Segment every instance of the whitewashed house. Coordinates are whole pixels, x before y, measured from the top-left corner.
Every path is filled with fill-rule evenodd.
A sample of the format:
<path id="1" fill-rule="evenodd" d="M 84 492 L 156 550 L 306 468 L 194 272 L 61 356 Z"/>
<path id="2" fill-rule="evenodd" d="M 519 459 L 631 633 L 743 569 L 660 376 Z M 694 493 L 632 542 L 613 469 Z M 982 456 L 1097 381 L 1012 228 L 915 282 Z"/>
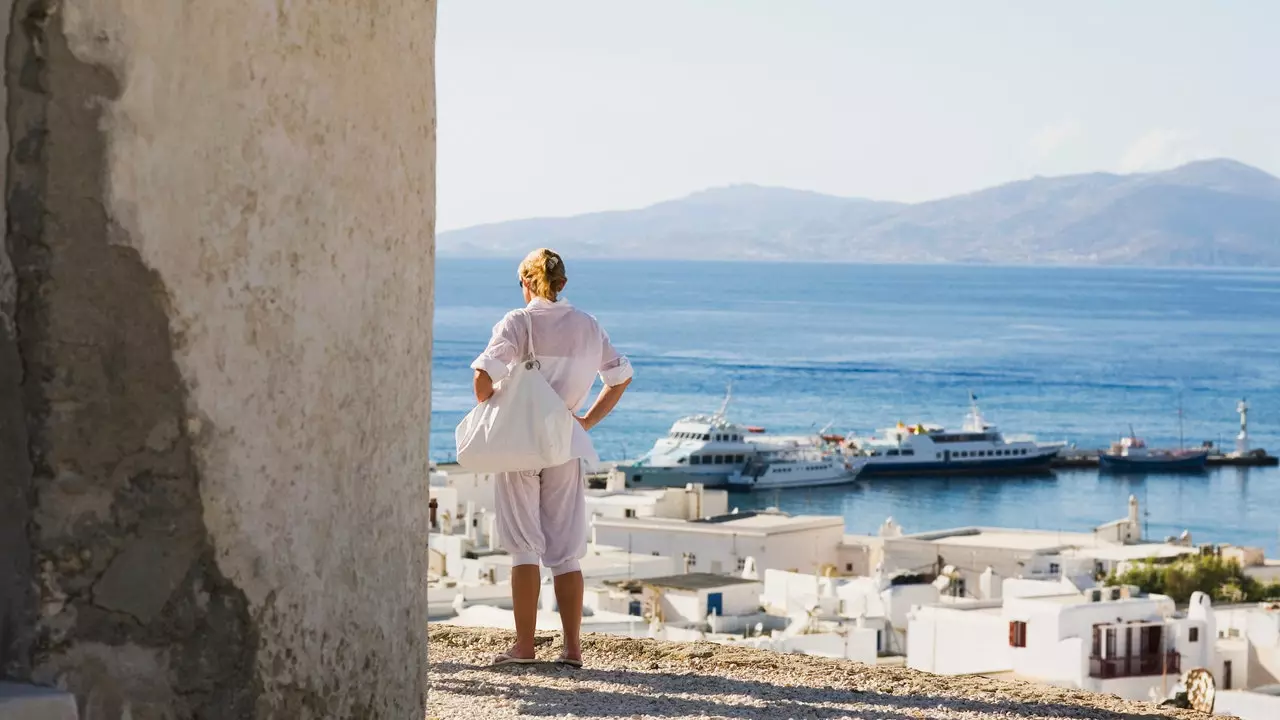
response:
<path id="1" fill-rule="evenodd" d="M 593 517 L 592 522 L 593 538 L 600 543 L 625 548 L 640 554 L 650 553 L 680 558 L 690 572 L 739 573 L 746 567 L 748 558 L 754 558 L 758 570 L 781 569 L 810 573 L 836 569 L 837 549 L 843 541 L 843 518 L 838 516 L 793 516 L 775 511 L 761 511 L 724 514 L 695 520 L 663 518 Z"/>
<path id="2" fill-rule="evenodd" d="M 643 587 L 642 603 L 644 616 L 665 624 L 702 625 L 712 615 L 723 617 L 754 615 L 759 613 L 759 600 L 762 584 L 757 580 L 728 575 L 697 572 L 645 579 L 639 582 Z"/>
<path id="3" fill-rule="evenodd" d="M 985 599 L 976 587 L 987 568 L 1000 578 L 1069 579 L 1078 587 L 1091 587 L 1099 576 L 1150 557 L 1165 562 L 1197 550 L 1189 546 L 1189 537 L 1173 542 L 1149 543 L 1142 540 L 1139 506 L 1136 498 L 1130 497 L 1128 516 L 1086 532 L 968 527 L 906 535 L 891 518 L 882 526 L 878 535 L 868 537 L 846 536 L 842 558 L 851 566 L 859 560 L 852 553 L 852 547 L 861 544 L 867 548 L 867 562 L 886 571 L 903 570 L 940 572 L 950 565 L 951 593 L 960 597 Z"/>
<path id="4" fill-rule="evenodd" d="M 821 626 L 828 632 L 849 633 L 854 639 L 840 641 L 841 652 L 854 653 L 837 656 L 863 661 L 868 651 L 873 659 L 881 655 L 905 655 L 908 615 L 914 606 L 939 602 L 940 590 L 936 585 L 925 582 L 901 582 L 905 578 L 821 576 L 766 569 L 764 576 L 764 592 L 760 599 L 767 612 L 794 618 L 806 614 L 814 620 L 805 631 L 806 635 L 814 633 L 813 627 Z M 823 643 L 835 643 L 831 638 Z"/>
<path id="5" fill-rule="evenodd" d="M 454 490 L 456 504 L 453 509 L 455 516 L 471 503 L 476 512 L 492 513 L 494 509 L 494 491 L 496 480 L 496 473 L 477 473 L 466 470 L 455 464 L 443 464 L 431 473 L 430 483 L 431 487 L 448 487 Z M 444 506 L 439 511 L 445 511 Z"/>
<path id="6" fill-rule="evenodd" d="M 619 487 L 610 487 L 603 490 L 588 490 L 586 500 L 588 515 L 611 518 L 662 518 L 690 520 L 722 515 L 728 512 L 728 492 L 723 490 L 709 490 L 700 484 L 690 484 L 683 488 L 626 489 Z"/>
<path id="7" fill-rule="evenodd" d="M 1214 669 L 1217 687 L 1224 690 L 1247 689 L 1280 683 L 1280 602 L 1218 606 L 1215 610 L 1217 632 L 1219 637 L 1219 658 Z"/>
<path id="8" fill-rule="evenodd" d="M 921 607 L 911 612 L 907 666 L 939 674 L 1007 674 L 1023 680 L 1114 695 L 1140 701 L 1166 697 L 1186 668 L 1212 666 L 1216 634 L 1213 610 L 1207 595 L 1196 593 L 1186 613 L 1178 613 L 1171 598 L 1157 595 L 1143 596 L 1131 588 L 1092 588 L 1084 592 L 1018 596 L 1018 584 L 1006 583 L 1001 600 Z"/>

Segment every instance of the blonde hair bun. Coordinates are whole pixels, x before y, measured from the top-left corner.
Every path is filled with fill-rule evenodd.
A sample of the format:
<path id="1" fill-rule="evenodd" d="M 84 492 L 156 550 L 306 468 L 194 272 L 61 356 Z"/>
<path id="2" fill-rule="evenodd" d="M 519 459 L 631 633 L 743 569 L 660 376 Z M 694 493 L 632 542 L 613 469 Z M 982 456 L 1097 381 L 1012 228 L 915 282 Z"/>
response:
<path id="1" fill-rule="evenodd" d="M 558 294 L 563 288 L 567 280 L 563 259 L 555 252 L 547 248 L 540 248 L 528 254 L 520 264 L 518 273 L 525 285 L 533 295 L 554 302 L 558 300 Z"/>

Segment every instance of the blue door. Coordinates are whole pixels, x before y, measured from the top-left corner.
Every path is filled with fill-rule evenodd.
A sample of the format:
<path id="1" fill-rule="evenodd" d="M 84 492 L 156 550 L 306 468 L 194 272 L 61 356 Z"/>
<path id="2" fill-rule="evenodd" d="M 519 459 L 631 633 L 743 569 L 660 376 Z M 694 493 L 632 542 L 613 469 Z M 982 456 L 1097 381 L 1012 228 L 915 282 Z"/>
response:
<path id="1" fill-rule="evenodd" d="M 709 593 L 707 599 L 707 615 L 714 614 L 718 616 L 723 616 L 723 602 L 722 593 Z"/>

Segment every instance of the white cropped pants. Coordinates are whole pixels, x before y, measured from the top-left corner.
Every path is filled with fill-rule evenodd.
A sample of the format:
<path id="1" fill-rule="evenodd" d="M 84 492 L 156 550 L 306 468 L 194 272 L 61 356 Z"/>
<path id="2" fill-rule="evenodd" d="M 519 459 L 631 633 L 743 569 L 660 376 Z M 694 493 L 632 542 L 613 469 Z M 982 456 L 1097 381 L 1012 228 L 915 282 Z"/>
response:
<path id="1" fill-rule="evenodd" d="M 588 534 L 584 479 L 581 459 L 574 459 L 562 465 L 542 470 L 497 474 L 495 488 L 498 538 L 502 546 L 513 558 L 513 566 L 543 564 L 555 576 L 580 570 L 579 559 L 586 555 Z"/>

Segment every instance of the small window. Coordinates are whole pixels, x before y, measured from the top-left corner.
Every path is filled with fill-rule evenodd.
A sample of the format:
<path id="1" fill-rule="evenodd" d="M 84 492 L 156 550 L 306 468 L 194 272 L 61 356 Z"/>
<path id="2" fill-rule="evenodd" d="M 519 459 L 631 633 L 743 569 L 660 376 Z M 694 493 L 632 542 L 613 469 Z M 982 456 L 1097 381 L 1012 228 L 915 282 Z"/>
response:
<path id="1" fill-rule="evenodd" d="M 913 456 L 914 454 L 914 450 L 912 449 L 905 449 L 900 452 L 904 456 Z"/>
<path id="2" fill-rule="evenodd" d="M 851 563 L 846 563 L 846 572 L 850 572 L 850 574 L 853 570 L 853 564 Z"/>
<path id="3" fill-rule="evenodd" d="M 739 463 L 744 463 L 746 459 L 744 455 L 740 454 L 736 456 L 736 462 Z"/>
<path id="4" fill-rule="evenodd" d="M 1027 454 L 1027 450 L 1025 449 L 1021 449 L 1020 452 L 1021 455 L 1025 455 Z"/>
<path id="5" fill-rule="evenodd" d="M 887 457 L 888 456 L 899 456 L 899 450 L 895 449 L 891 449 L 886 452 Z"/>
<path id="6" fill-rule="evenodd" d="M 1049 573 L 1052 575 L 1056 575 L 1060 574 L 1060 565 L 1057 563 L 1050 563 L 1049 568 Z"/>
<path id="7" fill-rule="evenodd" d="M 626 518 L 636 518 L 636 509 L 628 508 L 623 511 Z"/>
<path id="8" fill-rule="evenodd" d="M 691 465 L 700 465 L 702 460 L 701 456 L 694 455 L 689 458 Z"/>
<path id="9" fill-rule="evenodd" d="M 652 551 L 651 554 L 653 556 L 658 556 L 661 554 L 657 551 Z"/>
<path id="10" fill-rule="evenodd" d="M 938 453 L 935 453 L 935 458 L 938 459 L 942 459 L 944 455 L 940 452 L 936 452 Z"/>
<path id="11" fill-rule="evenodd" d="M 705 441 L 710 441 L 712 437 L 708 434 L 706 434 L 701 437 Z"/>
<path id="12" fill-rule="evenodd" d="M 737 570 L 740 572 L 744 570 L 746 565 L 746 558 L 740 557 L 737 560 Z"/>
<path id="13" fill-rule="evenodd" d="M 713 464 L 719 465 L 724 463 L 724 457 L 721 455 L 714 456 Z"/>
<path id="14" fill-rule="evenodd" d="M 1189 642 L 1195 643 L 1199 641 L 1199 627 L 1191 627 L 1189 630 Z"/>
<path id="15" fill-rule="evenodd" d="M 1009 623 L 1009 643 L 1011 647 L 1020 648 L 1026 648 L 1027 623 L 1020 621 L 1013 621 Z"/>

